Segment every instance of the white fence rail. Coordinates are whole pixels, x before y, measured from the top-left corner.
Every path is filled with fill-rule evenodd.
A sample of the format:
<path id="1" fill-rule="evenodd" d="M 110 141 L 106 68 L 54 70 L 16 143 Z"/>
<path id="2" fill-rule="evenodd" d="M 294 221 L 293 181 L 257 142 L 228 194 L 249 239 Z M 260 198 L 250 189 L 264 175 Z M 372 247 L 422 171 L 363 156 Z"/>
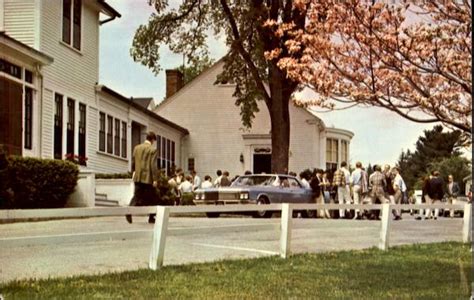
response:
<path id="1" fill-rule="evenodd" d="M 280 236 L 280 257 L 287 258 L 291 252 L 291 240 L 293 211 L 326 209 L 327 210 L 352 209 L 382 210 L 379 246 L 380 250 L 388 250 L 390 242 L 391 213 L 393 209 L 451 209 L 464 211 L 462 233 L 462 240 L 467 243 L 471 241 L 472 213 L 472 207 L 471 203 L 461 204 L 400 204 L 396 205 L 388 204 L 376 204 L 372 205 L 358 204 L 286 204 L 255 205 L 195 206 L 154 206 L 132 207 L 80 208 L 44 209 L 0 210 L 0 220 L 16 220 L 23 219 L 97 217 L 104 216 L 123 216 L 127 214 L 144 215 L 153 213 L 157 214 L 153 232 L 153 238 L 149 261 L 149 268 L 155 270 L 163 265 L 166 241 L 167 236 L 173 233 L 168 228 L 168 224 L 170 213 L 177 213 L 181 214 L 215 212 L 223 213 L 230 212 L 252 212 L 264 210 L 269 211 L 281 211 Z"/>

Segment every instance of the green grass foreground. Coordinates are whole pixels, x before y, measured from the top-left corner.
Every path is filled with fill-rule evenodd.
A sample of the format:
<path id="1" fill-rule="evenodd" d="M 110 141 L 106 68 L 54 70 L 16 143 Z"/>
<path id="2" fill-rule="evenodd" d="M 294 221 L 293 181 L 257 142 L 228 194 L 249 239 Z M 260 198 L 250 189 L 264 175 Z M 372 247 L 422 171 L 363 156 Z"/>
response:
<path id="1" fill-rule="evenodd" d="M 59 299 L 82 298 L 174 299 L 179 298 L 208 299 L 329 299 L 337 298 L 352 299 L 420 298 L 429 299 L 468 299 L 470 295 L 471 271 L 471 259 L 470 245 L 452 242 L 448 243 L 402 246 L 392 248 L 386 252 L 375 249 L 312 254 L 295 255 L 286 260 L 277 257 L 273 257 L 165 267 L 158 271 L 143 270 L 109 274 L 98 276 L 84 276 L 62 279 L 14 281 L 0 286 L 0 293 L 7 299 Z"/>

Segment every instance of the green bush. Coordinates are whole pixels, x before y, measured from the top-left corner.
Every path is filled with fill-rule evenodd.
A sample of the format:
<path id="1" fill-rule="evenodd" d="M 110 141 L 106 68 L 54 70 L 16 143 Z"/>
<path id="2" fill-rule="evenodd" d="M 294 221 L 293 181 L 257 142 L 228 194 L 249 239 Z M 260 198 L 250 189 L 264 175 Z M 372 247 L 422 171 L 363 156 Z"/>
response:
<path id="1" fill-rule="evenodd" d="M 126 172 L 128 173 L 97 173 L 95 176 L 96 179 L 128 179 L 132 178 L 132 173 L 130 172 Z"/>
<path id="2" fill-rule="evenodd" d="M 13 156 L 8 158 L 7 174 L 9 179 L 8 186 L 4 187 L 12 192 L 12 196 L 7 199 L 4 203 L 0 203 L 0 208 L 5 208 L 9 209 L 16 208 L 26 209 L 27 208 L 59 208 L 64 207 L 70 194 L 73 192 L 78 180 L 79 171 L 77 166 L 73 163 L 67 161 L 47 159 L 30 158 Z"/>

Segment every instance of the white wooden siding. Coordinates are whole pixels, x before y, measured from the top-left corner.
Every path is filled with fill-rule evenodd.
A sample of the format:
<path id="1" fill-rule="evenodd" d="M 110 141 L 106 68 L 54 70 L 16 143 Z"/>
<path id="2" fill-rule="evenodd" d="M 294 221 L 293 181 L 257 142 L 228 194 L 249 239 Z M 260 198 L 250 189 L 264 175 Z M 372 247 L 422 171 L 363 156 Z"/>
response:
<path id="1" fill-rule="evenodd" d="M 42 28 L 40 36 L 40 51 L 54 58 L 53 64 L 44 68 L 45 86 L 89 105 L 95 102 L 95 85 L 98 80 L 98 51 L 99 41 L 98 37 L 99 27 L 99 13 L 86 6 L 83 5 L 82 10 L 81 50 L 79 51 L 69 46 L 62 42 L 62 14 L 61 5 L 52 5 L 50 1 L 42 1 L 42 11 L 41 18 Z"/>
<path id="2" fill-rule="evenodd" d="M 8 35 L 25 44 L 31 47 L 35 47 L 35 27 L 37 15 L 35 11 L 35 0 L 3 0 L 4 7 L 4 12 L 3 16 L 4 22 L 4 30 Z"/>
<path id="3" fill-rule="evenodd" d="M 246 170 L 252 170 L 253 148 L 271 145 L 271 139 L 244 140 L 243 135 L 250 134 L 269 135 L 271 127 L 268 110 L 263 102 L 258 103 L 260 111 L 256 116 L 251 129 L 245 129 L 241 123 L 240 108 L 234 105 L 236 99 L 232 97 L 235 88 L 231 85 L 214 85 L 215 79 L 222 69 L 222 62 L 207 71 L 198 78 L 182 89 L 170 99 L 157 107 L 155 111 L 160 115 L 190 130 L 190 135 L 184 139 L 182 147 L 186 150 L 180 166 L 188 170 L 187 159 L 192 156 L 195 160 L 195 168 L 200 175 L 210 174 L 214 178 L 216 169 L 228 170 L 232 176 L 242 174 Z M 289 171 L 299 172 L 307 168 L 324 167 L 325 162 L 321 160 L 320 152 L 326 150 L 320 147 L 320 137 L 325 134 L 320 132 L 318 124 L 320 120 L 305 110 L 294 106 L 290 106 L 290 118 L 291 122 Z M 242 153 L 244 157 L 244 163 L 241 163 L 239 158 Z"/>
<path id="4" fill-rule="evenodd" d="M 53 91 L 47 89 L 43 89 L 42 110 L 40 113 L 42 125 L 41 130 L 41 136 L 40 140 L 41 144 L 41 151 L 42 149 L 41 157 L 46 158 L 53 158 L 54 132 L 54 96 Z"/>

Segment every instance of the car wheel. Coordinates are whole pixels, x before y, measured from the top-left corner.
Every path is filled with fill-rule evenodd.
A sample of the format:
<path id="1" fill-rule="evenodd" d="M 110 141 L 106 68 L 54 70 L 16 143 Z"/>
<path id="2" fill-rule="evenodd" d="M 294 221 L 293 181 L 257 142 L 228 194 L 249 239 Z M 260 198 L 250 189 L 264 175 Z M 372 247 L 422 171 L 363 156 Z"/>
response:
<path id="1" fill-rule="evenodd" d="M 256 218 L 272 218 L 270 217 L 274 214 L 273 213 L 269 211 L 259 210 L 261 211 L 256 211 L 253 216 Z M 268 204 L 268 200 L 262 197 L 257 200 L 257 205 L 264 205 Z"/>
<path id="2" fill-rule="evenodd" d="M 208 218 L 218 218 L 220 215 L 220 213 L 218 212 L 207 212 L 206 215 Z"/>

